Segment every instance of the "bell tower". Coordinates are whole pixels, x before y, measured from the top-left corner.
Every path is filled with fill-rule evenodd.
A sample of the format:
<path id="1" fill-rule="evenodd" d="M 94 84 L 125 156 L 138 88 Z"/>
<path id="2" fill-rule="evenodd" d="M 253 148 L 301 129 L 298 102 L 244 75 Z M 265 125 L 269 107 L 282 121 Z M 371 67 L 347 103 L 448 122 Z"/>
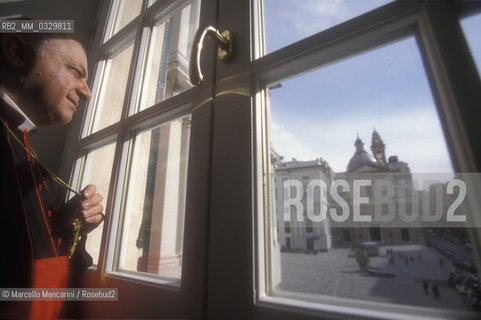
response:
<path id="1" fill-rule="evenodd" d="M 372 135 L 371 145 L 371 149 L 372 153 L 378 164 L 384 167 L 388 166 L 387 165 L 387 162 L 385 152 L 385 145 L 382 140 L 378 132 L 374 129 Z"/>

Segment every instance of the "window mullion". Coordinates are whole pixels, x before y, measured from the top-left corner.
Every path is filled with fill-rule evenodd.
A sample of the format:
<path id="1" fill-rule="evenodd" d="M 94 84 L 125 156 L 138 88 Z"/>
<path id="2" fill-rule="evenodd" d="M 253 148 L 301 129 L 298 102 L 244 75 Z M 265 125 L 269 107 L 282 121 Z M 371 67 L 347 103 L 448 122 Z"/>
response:
<path id="1" fill-rule="evenodd" d="M 129 162 L 129 151 L 131 147 L 131 139 L 127 138 L 130 133 L 127 127 L 121 127 L 117 136 L 115 152 L 109 185 L 109 193 L 105 201 L 105 211 L 106 215 L 100 245 L 100 251 L 97 272 L 102 274 L 112 270 L 112 258 L 116 251 L 115 246 L 118 227 L 117 226 L 119 219 L 118 214 L 123 201 L 124 188 L 126 181 L 126 177 L 128 173 L 127 167 Z"/>
<path id="2" fill-rule="evenodd" d="M 135 90 L 140 90 L 140 87 L 134 85 L 139 73 L 140 72 L 138 68 L 139 64 L 138 61 L 143 59 L 142 44 L 142 30 L 143 28 L 141 22 L 136 29 L 136 34 L 134 42 L 134 46 L 128 76 L 128 80 L 126 88 L 127 95 L 125 96 L 122 111 L 121 120 L 126 118 L 128 116 L 130 107 L 132 103 L 135 103 L 135 98 L 136 94 Z"/>
<path id="3" fill-rule="evenodd" d="M 454 164 L 455 170 L 459 172 L 480 172 L 481 147 L 478 140 L 481 135 L 481 128 L 478 121 L 477 112 L 481 103 L 481 82 L 476 66 L 459 21 L 459 16 L 454 14 L 447 3 L 427 3 L 424 8 L 423 14 L 420 22 L 421 44 L 427 71 L 431 81 L 435 98 L 439 101 L 438 105 L 441 109 L 440 118 L 444 128 L 448 133 L 446 137 Z M 481 234 L 477 228 L 466 228 L 471 240 L 473 257 L 479 269 L 481 262 Z M 478 210 L 473 211 L 471 217 L 474 226 L 481 224 L 481 217 Z M 479 201 L 471 204 L 472 208 L 479 208 Z M 473 187 L 472 190 L 479 190 L 479 180 L 478 185 Z"/>
<path id="4" fill-rule="evenodd" d="M 449 3 L 436 3 L 432 4 L 426 3 L 419 21 L 420 39 L 423 56 L 434 93 L 435 98 L 440 109 L 440 116 L 444 130 L 448 132 L 447 140 L 456 171 L 464 172 L 474 172 L 480 170 L 479 163 L 475 160 L 481 156 L 481 147 L 477 141 L 473 141 L 469 137 L 481 137 L 481 129 L 477 123 L 476 113 L 481 101 L 481 86 L 476 67 L 463 34 L 458 17 L 450 11 Z"/>

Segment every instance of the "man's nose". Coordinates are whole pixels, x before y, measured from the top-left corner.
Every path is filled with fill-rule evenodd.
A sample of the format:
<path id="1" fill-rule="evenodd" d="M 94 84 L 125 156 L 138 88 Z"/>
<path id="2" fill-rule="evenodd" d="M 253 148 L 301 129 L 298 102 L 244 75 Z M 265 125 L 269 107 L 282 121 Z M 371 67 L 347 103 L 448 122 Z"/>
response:
<path id="1" fill-rule="evenodd" d="M 80 86 L 78 88 L 78 92 L 80 95 L 80 99 L 87 101 L 89 101 L 91 98 L 91 92 L 86 82 L 82 82 Z"/>

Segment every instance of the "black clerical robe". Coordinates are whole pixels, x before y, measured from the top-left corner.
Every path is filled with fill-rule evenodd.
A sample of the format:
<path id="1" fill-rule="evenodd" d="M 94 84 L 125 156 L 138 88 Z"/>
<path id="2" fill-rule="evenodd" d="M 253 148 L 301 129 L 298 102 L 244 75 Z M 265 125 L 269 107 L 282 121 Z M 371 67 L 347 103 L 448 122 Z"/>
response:
<path id="1" fill-rule="evenodd" d="M 14 139 L 4 124 L 0 124 L 0 155 L 1 159 L 0 174 L 0 288 L 31 288 L 39 285 L 50 285 L 50 282 L 43 282 L 38 280 L 57 279 L 59 283 L 63 283 L 65 275 L 64 271 L 72 264 L 80 268 L 84 268 L 92 264 L 91 258 L 84 249 L 85 236 L 72 259 L 68 258 L 68 250 L 73 236 L 71 223 L 74 204 L 70 201 L 68 206 L 58 206 L 59 192 L 65 193 L 35 160 L 25 150 L 20 143 Z M 29 148 L 28 139 L 30 132 L 23 132 L 18 128 L 26 119 L 7 102 L 0 97 L 0 117 L 27 148 Z M 0 302 L 0 318 L 28 318 L 31 302 Z M 58 266 L 51 267 L 53 261 Z M 39 276 L 38 271 L 44 272 Z M 39 266 L 43 262 L 49 262 Z"/>

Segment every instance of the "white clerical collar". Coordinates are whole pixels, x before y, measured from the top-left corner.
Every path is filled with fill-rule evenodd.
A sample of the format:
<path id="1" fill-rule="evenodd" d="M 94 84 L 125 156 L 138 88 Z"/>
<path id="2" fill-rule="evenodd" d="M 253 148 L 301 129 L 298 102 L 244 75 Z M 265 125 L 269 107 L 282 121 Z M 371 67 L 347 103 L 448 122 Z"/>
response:
<path id="1" fill-rule="evenodd" d="M 0 89 L 0 95 L 3 100 L 18 113 L 26 120 L 19 126 L 18 127 L 22 132 L 26 130 L 28 132 L 29 132 L 36 129 L 36 126 L 28 117 L 18 106 L 4 91 Z"/>

